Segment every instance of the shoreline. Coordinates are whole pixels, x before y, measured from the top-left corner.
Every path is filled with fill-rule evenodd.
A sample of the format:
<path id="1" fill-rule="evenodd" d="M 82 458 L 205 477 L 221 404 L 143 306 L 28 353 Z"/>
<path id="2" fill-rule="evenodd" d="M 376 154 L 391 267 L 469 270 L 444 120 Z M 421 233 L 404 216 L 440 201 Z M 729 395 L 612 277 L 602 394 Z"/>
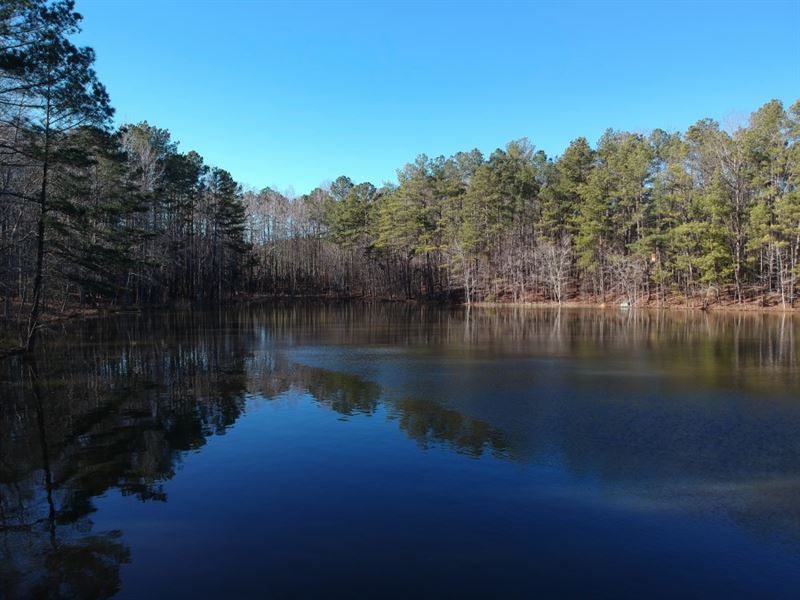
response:
<path id="1" fill-rule="evenodd" d="M 500 308 L 504 307 L 513 308 L 580 308 L 602 310 L 627 310 L 670 311 L 720 313 L 733 313 L 737 312 L 750 313 L 779 314 L 800 314 L 800 307 L 784 307 L 780 305 L 766 306 L 745 303 L 717 304 L 706 306 L 694 306 L 682 304 L 671 304 L 663 305 L 647 304 L 628 306 L 621 306 L 616 303 L 601 303 L 574 301 L 560 303 L 554 302 L 473 302 L 470 306 L 480 308 Z M 466 303 L 459 306 L 467 307 Z"/>

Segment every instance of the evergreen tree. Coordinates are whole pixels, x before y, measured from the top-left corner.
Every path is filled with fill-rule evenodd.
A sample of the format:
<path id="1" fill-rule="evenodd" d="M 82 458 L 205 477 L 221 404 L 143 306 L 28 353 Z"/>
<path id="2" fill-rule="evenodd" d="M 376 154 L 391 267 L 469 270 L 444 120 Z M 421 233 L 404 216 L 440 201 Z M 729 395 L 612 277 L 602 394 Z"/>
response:
<path id="1" fill-rule="evenodd" d="M 14 151 L 27 157 L 40 169 L 38 189 L 34 197 L 26 196 L 24 200 L 34 200 L 38 205 L 38 220 L 36 228 L 36 250 L 31 303 L 26 336 L 26 346 L 29 351 L 34 347 L 43 301 L 45 260 L 51 195 L 53 188 L 59 186 L 59 168 L 68 168 L 75 155 L 65 147 L 70 133 L 77 128 L 92 124 L 103 126 L 113 113 L 105 88 L 98 80 L 93 68 L 94 54 L 91 48 L 78 48 L 67 38 L 78 31 L 81 16 L 75 12 L 73 0 L 62 0 L 51 3 L 40 0 L 30 0 L 25 2 L 13 2 L 3 15 L 3 22 L 12 24 L 11 30 L 4 28 L 4 43 L 0 56 L 5 82 L 1 94 L 4 107 L 12 106 L 18 109 L 17 116 L 25 125 L 25 131 Z M 13 27 L 20 22 L 26 26 Z"/>

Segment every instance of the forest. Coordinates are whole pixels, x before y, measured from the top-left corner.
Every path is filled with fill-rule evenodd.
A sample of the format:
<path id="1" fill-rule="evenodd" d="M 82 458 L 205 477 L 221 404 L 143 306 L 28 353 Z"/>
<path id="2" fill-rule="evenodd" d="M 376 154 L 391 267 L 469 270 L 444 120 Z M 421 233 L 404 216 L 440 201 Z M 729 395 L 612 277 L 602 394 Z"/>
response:
<path id="1" fill-rule="evenodd" d="M 30 350 L 47 318 L 81 308 L 123 308 L 221 302 L 264 297 L 317 297 L 416 300 L 472 304 L 482 302 L 620 303 L 649 306 L 743 304 L 790 309 L 796 307 L 800 255 L 800 102 L 767 101 L 740 126 L 728 127 L 704 118 L 684 131 L 627 132 L 608 129 L 596 143 L 577 137 L 560 156 L 548 156 L 523 137 L 486 156 L 476 149 L 434 158 L 421 155 L 397 171 L 397 181 L 378 185 L 341 176 L 303 196 L 289 197 L 272 189 L 254 190 L 237 181 L 223 168 L 206 164 L 198 152 L 181 150 L 168 130 L 145 122 L 115 126 L 110 98 L 94 69 L 95 52 L 72 42 L 82 22 L 72 0 L 6 0 L 0 7 L 0 293 L 3 305 L 1 339 Z"/>

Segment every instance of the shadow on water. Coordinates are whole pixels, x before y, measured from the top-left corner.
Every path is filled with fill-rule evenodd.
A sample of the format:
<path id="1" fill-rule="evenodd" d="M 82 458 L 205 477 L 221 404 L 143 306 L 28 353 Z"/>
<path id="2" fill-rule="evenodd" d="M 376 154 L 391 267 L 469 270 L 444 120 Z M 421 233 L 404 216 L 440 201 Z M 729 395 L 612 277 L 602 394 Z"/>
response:
<path id="1" fill-rule="evenodd" d="M 96 531 L 92 519 L 97 499 L 114 490 L 144 502 L 168 502 L 166 487 L 187 452 L 202 448 L 211 436 L 222 435 L 247 412 L 248 401 L 270 401 L 292 391 L 302 392 L 346 419 L 383 412 L 423 449 L 440 445 L 475 459 L 489 454 L 497 459 L 553 466 L 577 478 L 614 488 L 606 501 L 643 510 L 720 510 L 756 536 L 780 536 L 796 547 L 800 542 L 800 376 L 797 319 L 791 316 L 489 309 L 470 312 L 406 305 L 339 305 L 242 308 L 216 312 L 131 315 L 73 325 L 43 345 L 32 362 L 13 358 L 0 364 L 0 549 L 1 597 L 109 597 L 121 589 L 120 566 L 134 559 L 120 530 Z"/>

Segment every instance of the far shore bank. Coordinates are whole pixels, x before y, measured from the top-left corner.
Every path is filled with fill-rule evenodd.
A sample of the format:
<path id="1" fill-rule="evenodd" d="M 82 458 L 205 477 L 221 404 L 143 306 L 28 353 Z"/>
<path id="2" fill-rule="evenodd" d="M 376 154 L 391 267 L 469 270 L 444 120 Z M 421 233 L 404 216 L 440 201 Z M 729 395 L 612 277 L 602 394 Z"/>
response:
<path id="1" fill-rule="evenodd" d="M 760 313 L 786 313 L 791 314 L 800 313 L 800 306 L 790 307 L 784 307 L 780 304 L 765 306 L 758 303 L 734 303 L 714 304 L 706 306 L 674 303 L 670 304 L 645 303 L 630 305 L 622 305 L 616 302 L 605 302 L 568 301 L 562 303 L 550 302 L 473 302 L 470 306 L 474 308 L 499 308 L 503 307 L 512 308 L 580 308 L 604 310 L 650 310 L 706 312 L 737 312 Z"/>

